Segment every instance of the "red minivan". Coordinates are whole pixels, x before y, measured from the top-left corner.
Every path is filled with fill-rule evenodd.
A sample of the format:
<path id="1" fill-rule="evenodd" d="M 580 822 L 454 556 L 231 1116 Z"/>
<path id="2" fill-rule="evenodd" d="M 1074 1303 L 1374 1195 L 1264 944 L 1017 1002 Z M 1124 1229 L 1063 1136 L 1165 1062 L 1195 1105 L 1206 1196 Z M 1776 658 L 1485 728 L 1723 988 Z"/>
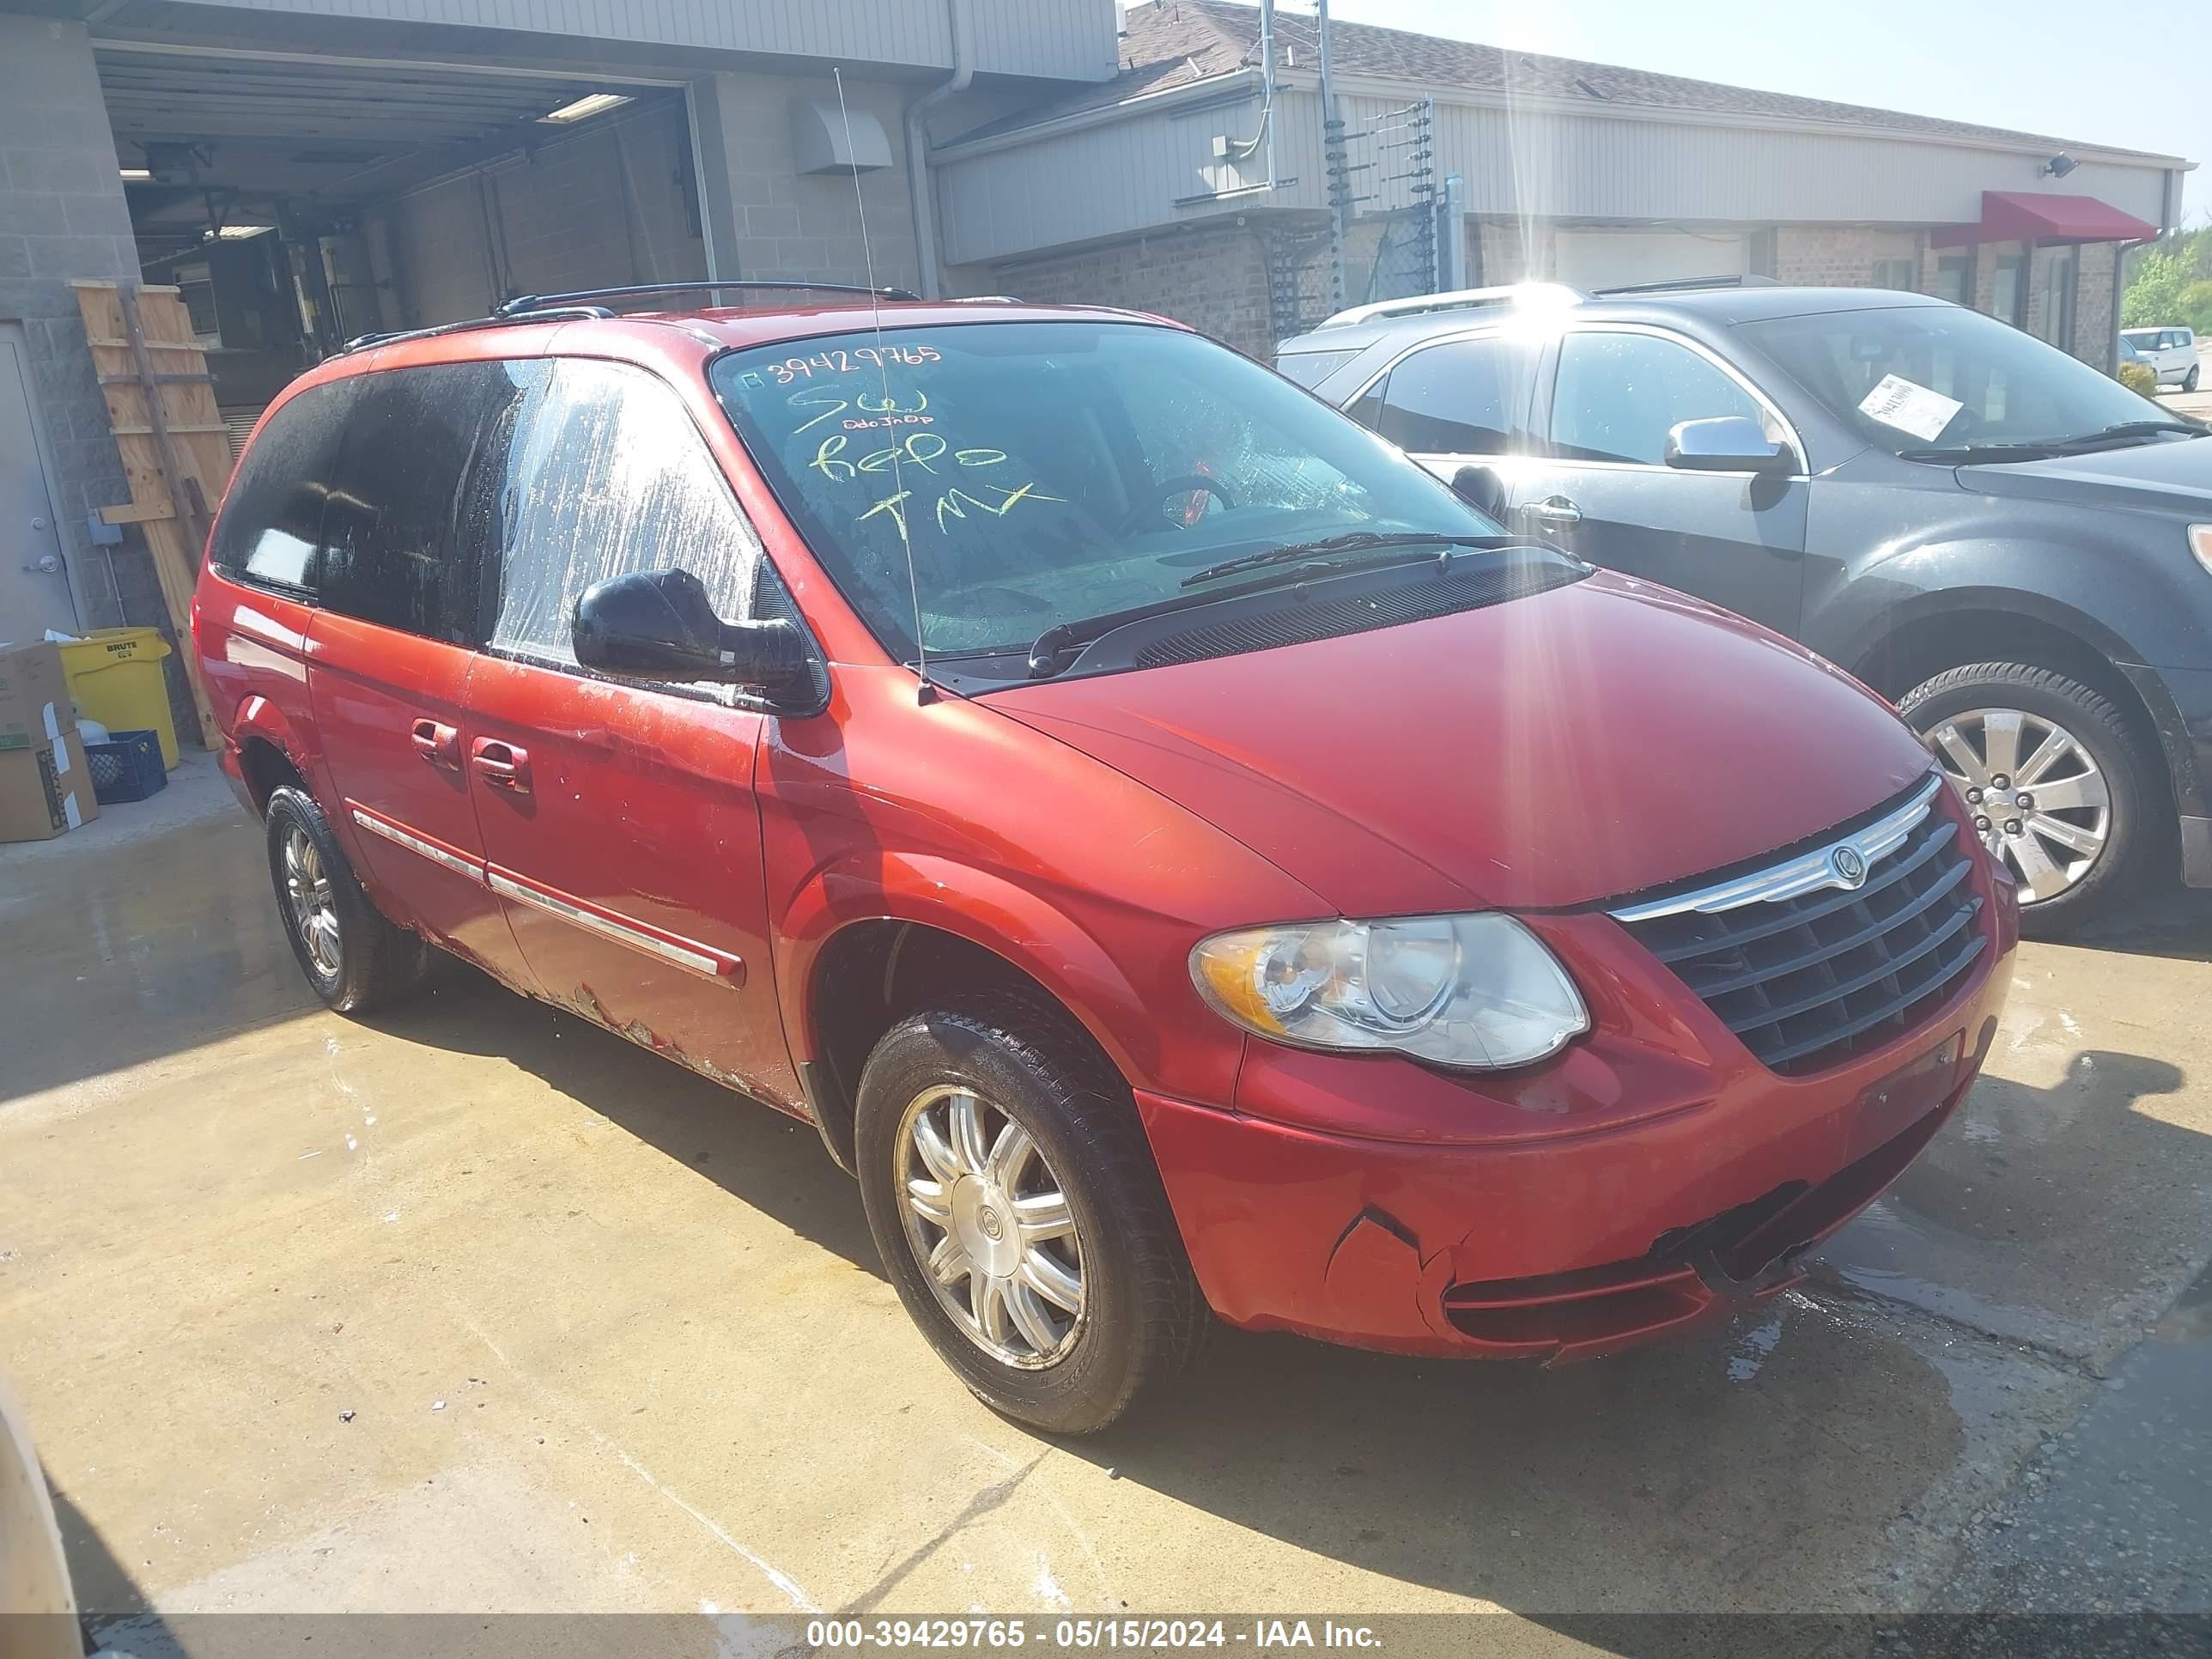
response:
<path id="1" fill-rule="evenodd" d="M 618 315 L 596 295 L 520 303 L 493 320 L 362 343 L 296 381 L 263 417 L 220 512 L 196 600 L 198 663 L 228 738 L 222 763 L 265 827 L 280 914 L 317 994 L 347 1012 L 407 993 L 437 947 L 815 1127 L 860 1192 L 889 1278 L 940 1356 L 987 1402 L 1047 1430 L 1096 1430 L 1187 1364 L 1212 1318 L 1411 1354 L 1579 1358 L 1728 1313 L 1791 1283 L 1805 1251 L 1883 1190 L 1947 1121 L 1991 1044 L 2016 936 L 2016 902 L 1916 738 L 1876 696 L 1787 640 L 1697 601 L 1512 539 L 1397 451 L 1257 364 L 1167 321 L 1089 308 L 895 300 L 809 295 L 803 307 Z"/>

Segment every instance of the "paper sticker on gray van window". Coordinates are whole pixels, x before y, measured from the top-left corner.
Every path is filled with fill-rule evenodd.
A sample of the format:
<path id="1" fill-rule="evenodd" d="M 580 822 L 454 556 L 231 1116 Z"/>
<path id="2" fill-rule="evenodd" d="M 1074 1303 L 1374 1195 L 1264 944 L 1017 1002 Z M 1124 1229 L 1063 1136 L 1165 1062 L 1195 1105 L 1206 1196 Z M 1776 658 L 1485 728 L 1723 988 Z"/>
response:
<path id="1" fill-rule="evenodd" d="M 1887 374 L 1858 404 L 1859 409 L 1874 420 L 1930 443 L 1936 440 L 1964 406 L 1960 402 L 1895 374 Z"/>

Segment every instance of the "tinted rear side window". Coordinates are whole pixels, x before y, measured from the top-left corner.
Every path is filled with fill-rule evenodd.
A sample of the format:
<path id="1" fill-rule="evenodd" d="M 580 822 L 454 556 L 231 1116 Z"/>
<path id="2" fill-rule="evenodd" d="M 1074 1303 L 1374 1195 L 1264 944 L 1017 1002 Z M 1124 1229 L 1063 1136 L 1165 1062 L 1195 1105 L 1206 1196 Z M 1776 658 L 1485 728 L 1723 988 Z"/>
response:
<path id="1" fill-rule="evenodd" d="M 360 392 L 345 430 L 325 523 L 321 592 L 326 607 L 366 621 L 454 644 L 478 643 L 483 592 L 482 539 L 462 532 L 463 494 L 479 451 L 499 440 L 533 365 L 492 362 L 398 369 L 362 377 Z"/>
<path id="2" fill-rule="evenodd" d="M 1529 386 L 1529 350 L 1517 340 L 1497 336 L 1443 343 L 1413 353 L 1391 371 L 1376 427 L 1382 436 L 1415 453 L 1507 453 L 1515 434 L 1524 427 Z"/>
<path id="3" fill-rule="evenodd" d="M 315 555 L 341 431 L 358 381 L 347 379 L 313 386 L 296 394 L 270 414 L 230 482 L 211 541 L 210 562 L 223 574 L 301 592 L 313 592 L 317 575 Z"/>
<path id="4" fill-rule="evenodd" d="M 570 629 L 576 600 L 588 586 L 610 576 L 672 568 L 684 568 L 702 580 L 718 615 L 731 621 L 753 618 L 763 562 L 760 544 L 684 406 L 673 390 L 646 370 L 601 361 L 570 358 L 556 363 L 524 400 L 505 451 L 495 501 L 486 500 L 506 548 L 489 643 L 495 649 L 563 665 L 574 664 Z"/>

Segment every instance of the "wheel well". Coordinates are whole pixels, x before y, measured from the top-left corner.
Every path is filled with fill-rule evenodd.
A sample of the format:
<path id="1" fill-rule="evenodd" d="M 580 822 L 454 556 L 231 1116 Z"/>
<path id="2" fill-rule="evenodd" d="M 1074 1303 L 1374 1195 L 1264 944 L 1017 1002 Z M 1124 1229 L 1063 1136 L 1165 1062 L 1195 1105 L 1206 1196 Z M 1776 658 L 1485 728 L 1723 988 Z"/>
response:
<path id="1" fill-rule="evenodd" d="M 304 787 L 304 780 L 283 750 L 267 738 L 251 738 L 241 746 L 240 758 L 240 769 L 258 812 L 265 812 L 270 797 L 277 787 L 289 784 Z"/>
<path id="2" fill-rule="evenodd" d="M 2158 780 L 2173 799 L 2173 786 L 2153 716 L 2133 684 L 2101 651 L 2059 625 L 2016 612 L 1972 610 L 1935 613 L 1907 622 L 1879 641 L 1854 670 L 1858 678 L 1894 702 L 1929 679 L 1951 668 L 1978 662 L 2016 662 L 2062 672 L 2110 698 L 2143 741 L 2143 752 L 2159 766 Z"/>
<path id="3" fill-rule="evenodd" d="M 890 1027 L 921 1008 L 950 997 L 990 990 L 1016 991 L 1066 1006 L 1033 976 L 986 947 L 924 924 L 879 918 L 848 925 L 830 940 L 816 964 L 810 998 L 817 1035 L 817 1058 L 805 1069 L 807 1096 L 833 1157 L 850 1172 L 854 1166 L 854 1110 L 861 1071 L 878 1042 Z M 1098 1051 L 1103 1064 L 1118 1073 L 1109 1057 Z M 1084 1029 L 1070 1011 L 1071 1024 Z"/>
<path id="4" fill-rule="evenodd" d="M 2119 701 L 2124 708 L 2149 718 L 2126 679 L 2099 651 L 2067 630 L 2038 618 L 1999 611 L 1954 611 L 1920 617 L 1905 623 L 1878 642 L 1855 671 L 1859 678 L 1894 702 L 1935 675 L 1966 664 L 1987 661 L 2017 662 L 2063 672 Z"/>

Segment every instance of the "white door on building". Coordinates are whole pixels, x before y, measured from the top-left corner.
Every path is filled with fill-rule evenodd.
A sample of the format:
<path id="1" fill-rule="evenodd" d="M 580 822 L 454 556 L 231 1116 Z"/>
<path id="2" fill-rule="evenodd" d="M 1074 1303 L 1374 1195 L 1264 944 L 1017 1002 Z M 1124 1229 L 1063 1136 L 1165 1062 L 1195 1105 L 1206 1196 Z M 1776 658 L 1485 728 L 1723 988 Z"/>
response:
<path id="1" fill-rule="evenodd" d="M 1588 290 L 1630 284 L 1744 274 L 1749 271 L 1750 246 L 1747 235 L 1723 233 L 1703 234 L 1668 230 L 1562 230 L 1556 234 L 1555 273 L 1557 281 Z"/>
<path id="2" fill-rule="evenodd" d="M 68 583 L 58 526 L 45 469 L 33 404 L 30 368 L 21 325 L 0 324 L 0 644 L 20 643 L 40 637 L 48 628 L 76 632 L 77 617 Z"/>

